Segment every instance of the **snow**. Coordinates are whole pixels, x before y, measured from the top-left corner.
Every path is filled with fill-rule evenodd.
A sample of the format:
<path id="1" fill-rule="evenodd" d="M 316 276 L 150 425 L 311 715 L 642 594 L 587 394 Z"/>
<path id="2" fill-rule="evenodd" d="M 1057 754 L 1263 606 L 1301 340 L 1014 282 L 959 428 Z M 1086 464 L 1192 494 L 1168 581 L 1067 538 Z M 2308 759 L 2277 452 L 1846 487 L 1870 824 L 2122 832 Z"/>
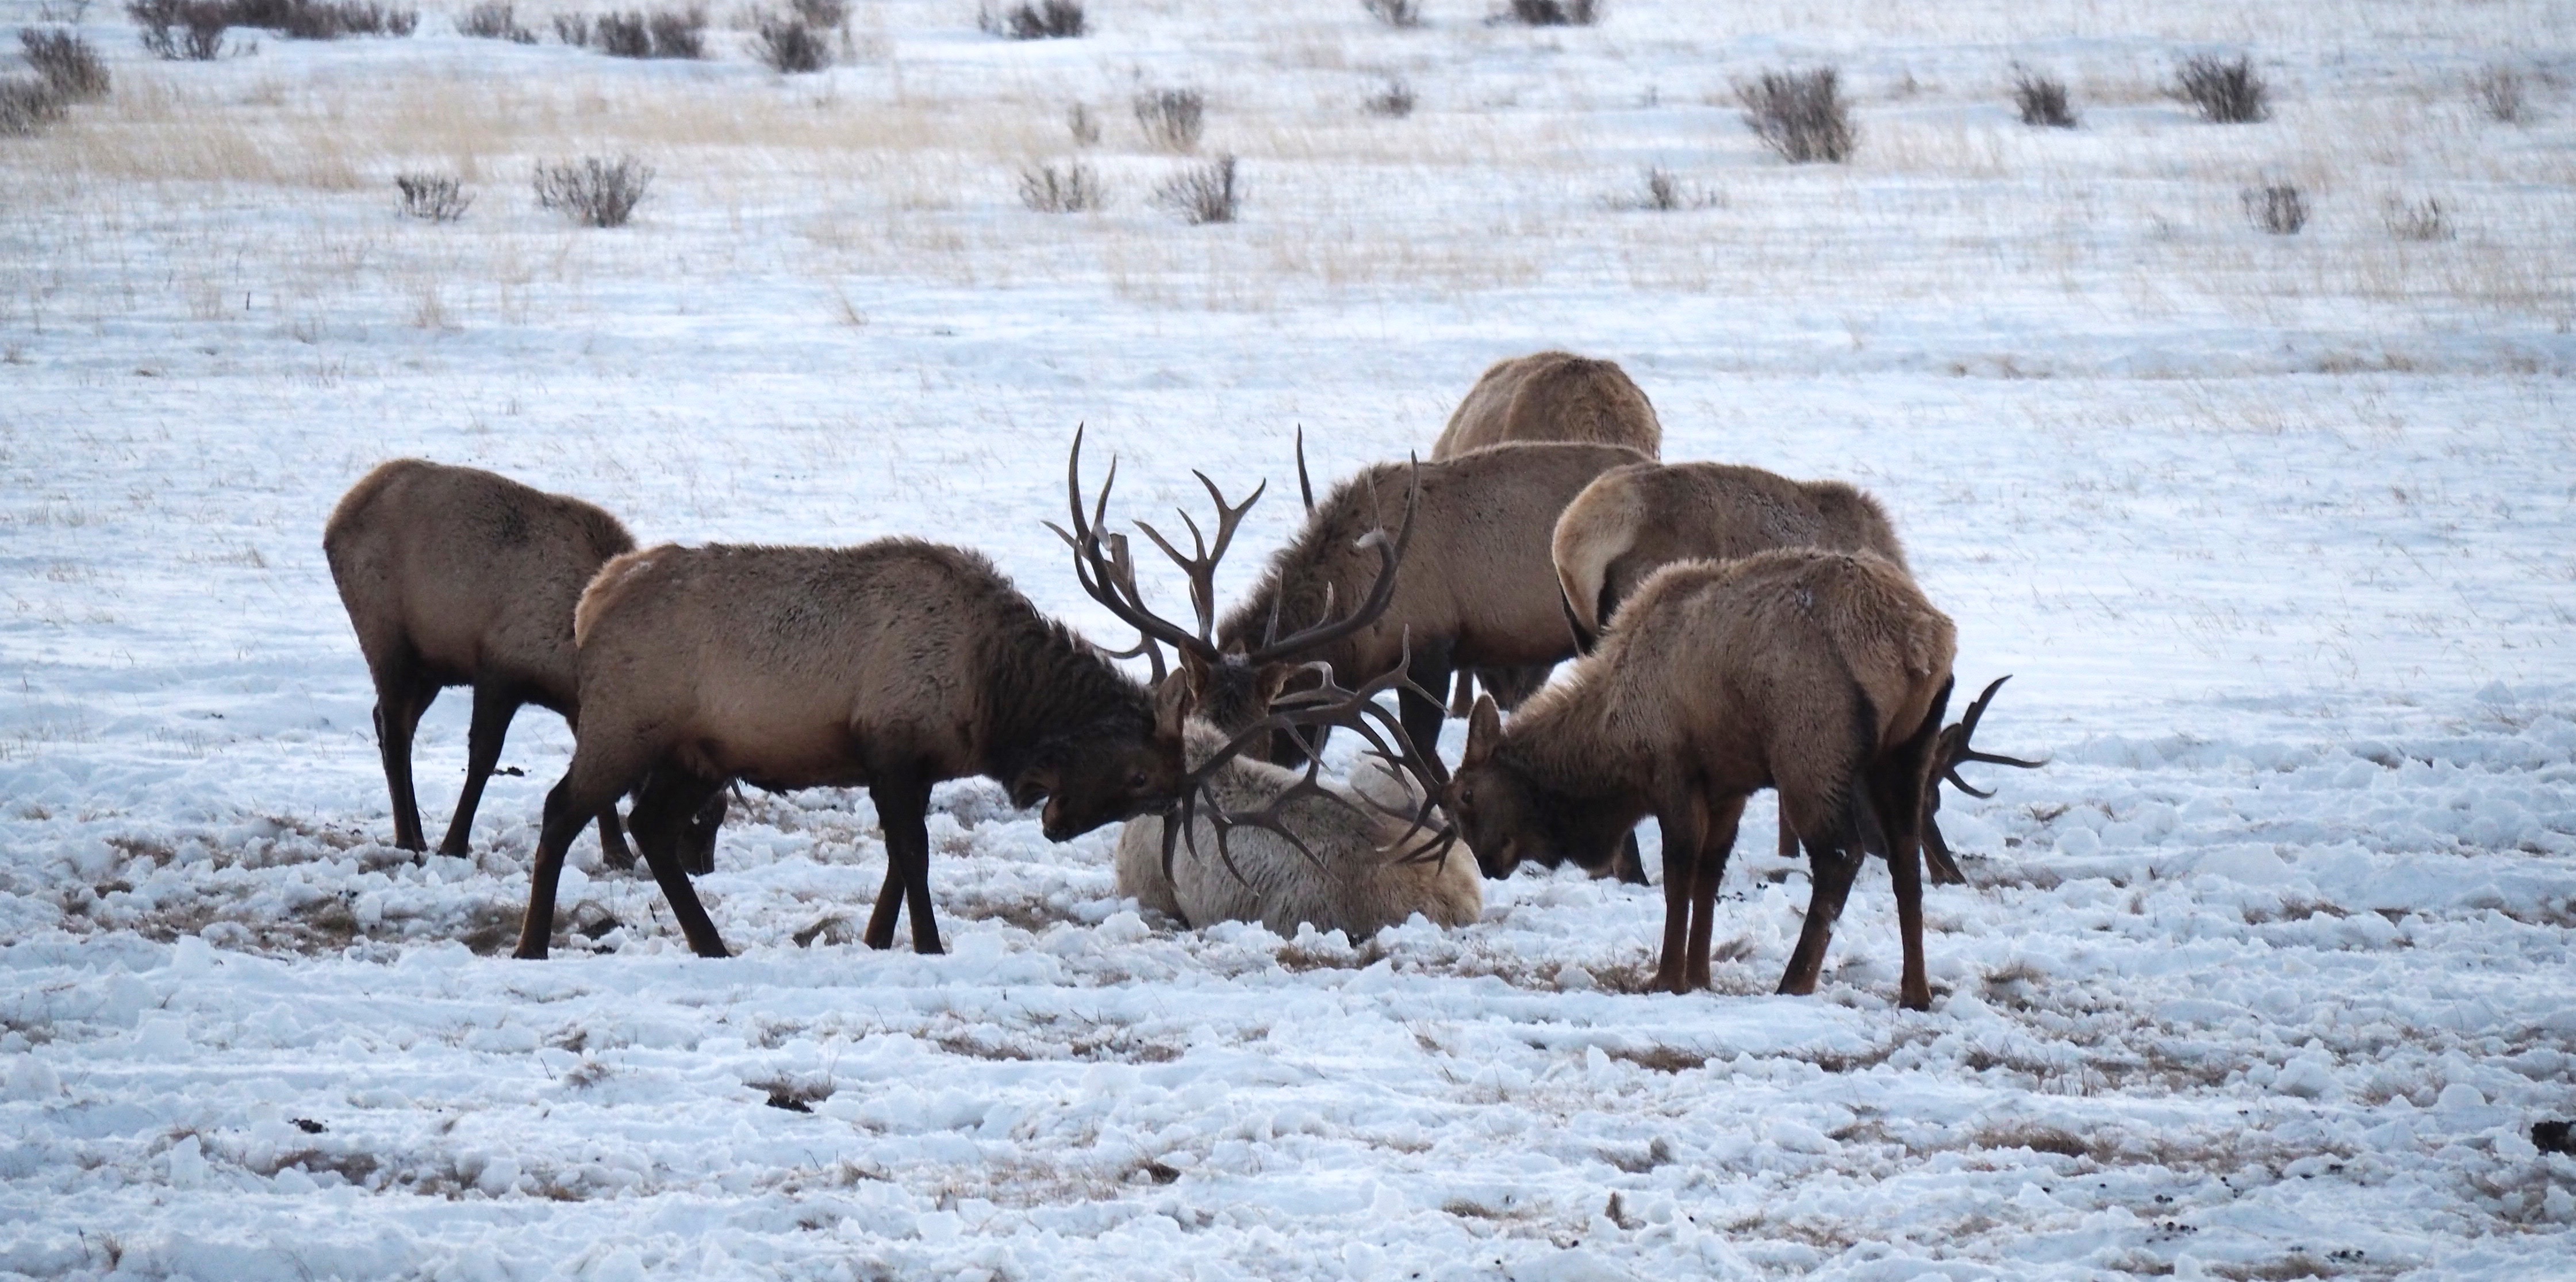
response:
<path id="1" fill-rule="evenodd" d="M 150 63 L 116 13 L 90 15 L 117 92 L 0 156 L 0 1275 L 232 1278 L 1067 1277 L 1621 1278 L 2566 1275 L 2576 1160 L 2535 1147 L 2530 1124 L 2575 1113 L 2576 456 L 2565 382 L 2576 361 L 2576 179 L 2563 11 L 2543 4 L 1612 4 L 1601 28 L 1529 33 L 1438 3 L 1426 31 L 1389 33 L 1343 1 L 1093 3 L 1094 36 L 1030 46 L 980 37 L 964 0 L 903 0 L 859 11 L 848 66 L 790 82 L 757 70 L 720 28 L 713 62 L 649 65 L 461 38 L 438 12 L 409 41 L 286 42 L 207 66 Z M 1771 997 L 1806 896 L 1757 797 L 1720 906 L 1716 994 L 1646 996 L 1662 892 L 1531 872 L 1493 884 L 1477 925 L 1283 937 L 1239 922 L 1182 932 L 1113 895 L 1110 831 L 1053 846 L 988 783 L 943 786 L 929 827 L 946 956 L 870 952 L 855 941 L 884 864 L 864 793 L 750 797 L 700 887 L 735 959 L 690 958 L 649 880 L 568 870 L 553 960 L 510 962 L 538 809 L 571 744 L 558 719 L 522 715 L 464 860 L 394 852 L 364 673 L 318 549 L 328 507 L 370 465 L 401 453 L 490 468 L 609 506 L 646 540 L 844 542 L 907 532 L 984 547 L 1042 605 L 1117 643 L 1048 532 L 1075 423 L 1121 465 L 1122 518 L 1272 481 L 1222 578 L 1231 597 L 1294 523 L 1292 435 L 1302 424 L 1318 479 L 1423 448 L 1487 362 L 1554 344 L 1619 359 L 1657 402 L 1673 456 L 1861 483 L 1887 503 L 1928 593 L 1960 622 L 1963 685 L 2012 672 L 1980 741 L 2051 762 L 1942 811 L 1973 885 L 1929 892 L 1933 1011 L 1895 1009 L 1896 931 L 1882 873 L 1861 880 L 1815 998 Z M 1855 96 L 1862 148 L 1848 169 L 1780 166 L 1734 121 L 1730 77 L 1834 60 Z M 1208 89 L 1209 145 L 1244 157 L 1244 222 L 1185 229 L 1146 201 L 1175 160 L 1140 147 L 1124 107 L 1142 85 Z M 523 181 L 537 159 L 629 149 L 661 172 L 633 227 L 580 232 L 533 208 Z M 2153 91 L 2180 54 L 2242 47 L 2281 94 L 2269 125 L 2205 127 Z M 1020 165 L 1075 157 L 1061 119 L 1076 100 L 1103 118 L 1107 211 L 1050 219 L 1016 203 Z M 419 736 L 424 821 L 441 824 L 464 761 L 465 700 L 450 695 Z M 2086 127 L 2023 131 L 1999 97 L 2013 59 L 2066 76 Z M 478 204 L 448 227 L 393 217 L 392 174 L 458 171 Z M 2461 84 L 2498 61 L 2528 68 L 2540 112 L 2520 128 L 2482 120 Z M 2310 189 L 2317 221 L 2281 239 L 2248 228 L 2238 192 L 2283 175 Z M 1654 163 L 1712 194 L 1708 207 L 1654 215 L 1615 207 Z M 2455 216 L 2453 241 L 2393 240 L 2381 203 L 2432 194 Z M 1356 110 L 1392 74 L 1424 98 L 1406 121 Z"/>

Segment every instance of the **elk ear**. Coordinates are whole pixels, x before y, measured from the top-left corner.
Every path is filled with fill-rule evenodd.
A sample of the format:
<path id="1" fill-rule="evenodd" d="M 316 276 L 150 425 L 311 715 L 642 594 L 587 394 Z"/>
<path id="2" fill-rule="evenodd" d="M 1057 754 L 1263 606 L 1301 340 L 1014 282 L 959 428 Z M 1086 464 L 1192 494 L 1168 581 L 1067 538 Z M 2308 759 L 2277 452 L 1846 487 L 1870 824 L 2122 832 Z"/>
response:
<path id="1" fill-rule="evenodd" d="M 1499 743 L 1501 732 L 1498 708 L 1490 694 L 1480 694 L 1470 716 L 1468 736 L 1461 762 L 1461 769 L 1474 766 L 1489 758 Z"/>
<path id="2" fill-rule="evenodd" d="M 1173 741 L 1181 740 L 1186 719 L 1197 703 L 1196 682 L 1191 671 L 1185 670 L 1171 674 L 1156 688 L 1154 702 L 1155 733 L 1158 738 Z"/>

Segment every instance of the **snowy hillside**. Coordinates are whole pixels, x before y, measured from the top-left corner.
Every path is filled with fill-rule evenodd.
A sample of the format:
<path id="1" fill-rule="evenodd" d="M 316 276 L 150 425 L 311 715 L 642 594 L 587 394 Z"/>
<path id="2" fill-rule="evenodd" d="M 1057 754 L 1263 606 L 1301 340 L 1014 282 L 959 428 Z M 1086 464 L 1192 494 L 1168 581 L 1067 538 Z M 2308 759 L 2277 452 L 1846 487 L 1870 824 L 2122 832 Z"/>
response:
<path id="1" fill-rule="evenodd" d="M 2576 1108 L 2576 29 L 2559 3 L 1609 2 L 1597 27 L 1489 24 L 1487 0 L 1428 0 L 1420 29 L 1390 29 L 1352 0 L 1089 0 L 1090 35 L 1023 43 L 978 31 L 973 0 L 857 3 L 830 71 L 782 77 L 751 60 L 747 11 L 713 10 L 705 61 L 625 61 L 558 42 L 546 4 L 519 8 L 536 44 L 467 37 L 438 9 L 409 38 L 303 41 L 236 29 L 234 57 L 158 62 L 105 4 L 78 28 L 109 62 L 114 92 L 0 148 L 0 1277 L 383 1278 L 2576 1277 L 2576 1157 L 2536 1151 L 2530 1128 Z M 1925 591 L 1959 622 L 1962 685 L 2013 673 L 1979 741 L 2052 761 L 1942 811 L 1973 885 L 1928 894 L 1934 1010 L 1896 1010 L 1897 932 L 1885 872 L 1864 872 L 1814 998 L 1771 997 L 1807 896 L 1757 797 L 1719 911 L 1718 994 L 1647 996 L 1663 892 L 1536 873 L 1488 884 L 1482 922 L 1349 939 L 1150 920 L 1111 891 L 1112 830 L 1054 846 L 988 782 L 944 785 L 929 824 L 945 957 L 857 944 L 885 859 L 864 794 L 755 795 L 727 825 L 704 893 L 735 959 L 692 959 L 650 880 L 605 872 L 578 842 L 553 960 L 510 961 L 542 797 L 570 754 L 560 719 L 523 711 L 464 858 L 413 862 L 392 840 L 366 674 L 319 550 L 331 503 L 375 462 L 406 454 L 489 468 L 611 508 L 645 541 L 848 543 L 901 532 L 982 547 L 1042 606 L 1119 645 L 1050 532 L 1075 425 L 1120 468 L 1128 517 L 1271 480 L 1221 578 L 1238 593 L 1297 519 L 1290 441 L 1301 424 L 1319 480 L 1425 448 L 1486 364 L 1553 345 L 1618 360 L 1656 401 L 1670 459 L 1715 458 L 1863 485 L 1893 514 Z M 1738 120 L 1736 81 L 1833 64 L 1860 133 L 1850 164 L 1785 165 Z M 631 226 L 579 229 L 532 199 L 532 166 L 630 152 L 657 171 Z M 2186 56 L 2243 52 L 2272 86 L 2271 120 L 2209 125 L 2163 91 Z M 1189 227 L 1153 200 L 1171 173 L 1222 153 L 1240 158 L 1240 220 Z M 441 830 L 462 774 L 467 698 L 433 709 L 416 752 L 426 826 Z M 1189 156 L 1152 146 L 1129 104 L 1162 88 L 1205 93 L 1206 136 Z M 2080 128 L 2026 128 L 2009 99 L 2015 63 L 2068 83 Z M 1033 213 L 1022 176 L 1082 163 L 1108 191 L 1097 212 Z M 399 216 L 395 176 L 453 175 L 474 204 L 452 224 Z M 2289 185 L 2311 212 L 2294 236 L 2252 225 L 2244 194 Z M 2520 123 L 2493 120 L 2474 86 L 2506 70 L 2529 95 Z M 71 8 L 0 0 L 0 30 Z M 1650 168 L 1671 176 L 1678 208 L 1643 208 Z M 1400 80 L 1410 115 L 1363 109 Z"/>

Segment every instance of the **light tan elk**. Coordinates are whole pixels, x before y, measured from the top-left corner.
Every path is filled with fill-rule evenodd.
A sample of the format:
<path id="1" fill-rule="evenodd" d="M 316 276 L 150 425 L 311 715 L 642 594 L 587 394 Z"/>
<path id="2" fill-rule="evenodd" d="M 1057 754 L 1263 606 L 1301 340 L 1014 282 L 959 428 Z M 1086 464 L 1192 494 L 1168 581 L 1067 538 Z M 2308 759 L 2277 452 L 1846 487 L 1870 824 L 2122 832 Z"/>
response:
<path id="1" fill-rule="evenodd" d="M 411 747 L 418 722 L 444 686 L 470 685 L 474 693 L 466 779 L 439 852 L 466 855 L 472 820 L 517 708 L 530 702 L 577 720 L 573 626 L 575 602 L 600 565 L 635 545 L 617 518 L 586 502 L 537 490 L 488 472 L 403 458 L 376 467 L 341 499 L 324 528 L 325 554 L 376 689 L 375 728 L 392 804 L 396 846 L 417 852 L 425 848 L 412 777 Z M 632 866 L 610 798 L 593 808 L 608 864 Z"/>
<path id="2" fill-rule="evenodd" d="M 1616 363 L 1554 350 L 1503 360 L 1487 369 L 1450 417 L 1430 456 L 1439 462 L 1473 450 L 1510 442 L 1583 442 L 1624 445 L 1654 458 L 1659 455 L 1662 429 L 1649 399 Z"/>
<path id="3" fill-rule="evenodd" d="M 1650 400 L 1616 363 L 1553 350 L 1503 360 L 1488 368 L 1453 413 L 1429 456 L 1439 462 L 1472 450 L 1509 442 L 1585 442 L 1629 446 L 1652 460 L 1660 456 L 1661 428 Z M 1494 693 L 1504 710 L 1512 709 L 1544 683 L 1553 663 L 1512 669 L 1477 668 L 1457 683 L 1451 715 L 1465 716 L 1477 684 Z"/>
<path id="4" fill-rule="evenodd" d="M 1401 661 L 1359 690 L 1345 690 L 1323 671 L 1315 689 L 1280 696 L 1233 735 L 1195 716 L 1187 723 L 1187 754 L 1210 812 L 1132 819 L 1121 834 L 1116 861 L 1117 891 L 1194 926 L 1227 920 L 1257 921 L 1284 935 L 1304 923 L 1362 938 L 1418 912 L 1443 925 L 1467 925 L 1482 913 L 1481 885 L 1471 857 L 1447 841 L 1423 840 L 1441 774 L 1373 701 L 1403 679 Z M 1089 517 L 1080 494 L 1078 446 L 1068 474 L 1071 527 L 1056 530 L 1074 551 L 1082 587 L 1115 615 L 1140 629 L 1160 683 L 1183 690 L 1205 675 L 1214 602 L 1205 586 L 1239 522 L 1260 493 L 1233 507 L 1202 473 L 1219 511 L 1216 544 L 1187 557 L 1148 525 L 1145 532 L 1191 575 L 1197 633 L 1154 614 L 1143 602 L 1125 538 L 1102 532 L 1115 467 Z M 1377 748 L 1382 762 L 1363 765 L 1349 787 L 1324 781 L 1311 757 L 1302 773 L 1241 755 L 1274 731 L 1332 724 L 1348 726 Z M 1380 559 L 1369 595 L 1343 625 L 1364 627 L 1385 611 L 1413 526 L 1411 509 L 1393 542 L 1374 529 L 1359 542 Z M 1186 672 L 1165 673 L 1156 639 L 1180 645 Z"/>
<path id="5" fill-rule="evenodd" d="M 694 952 L 725 956 L 718 933 L 681 869 L 674 850 L 684 819 L 731 779 L 772 790 L 865 785 L 877 806 L 889 867 L 863 939 L 873 948 L 890 947 L 899 913 L 908 909 L 916 952 L 941 951 L 928 886 L 926 810 L 933 783 L 973 774 L 996 779 L 1022 808 L 1044 801 L 1043 832 L 1055 842 L 1171 804 L 1190 780 L 1182 755 L 1183 690 L 1176 684 L 1160 701 L 1091 646 L 1040 612 L 979 554 L 914 540 L 894 539 L 843 549 L 756 546 L 660 547 L 611 560 L 583 595 L 576 618 L 582 713 L 571 769 L 549 794 L 517 956 L 544 957 L 549 947 L 562 856 L 583 818 L 632 788 L 637 794 L 629 825 Z"/>
<path id="6" fill-rule="evenodd" d="M 1666 567 L 1641 586 L 1590 654 L 1503 727 L 1490 700 L 1478 701 L 1463 759 L 1443 799 L 1488 876 L 1507 876 L 1523 860 L 1602 866 L 1641 817 L 1653 813 L 1664 832 L 1666 920 L 1655 986 L 1679 993 L 1707 985 L 1714 899 L 1748 794 L 1773 786 L 1810 857 L 1814 891 L 1780 992 L 1812 993 L 1833 927 L 1864 857 L 1881 854 L 1893 872 L 1903 946 L 1902 1005 L 1928 1009 L 1930 993 L 1923 955 L 1919 829 L 1951 680 L 1955 629 L 1896 565 L 1872 554 L 1792 548 L 1721 563 L 1693 561 Z"/>
<path id="7" fill-rule="evenodd" d="M 1554 529 L 1552 555 L 1569 619 L 1587 651 L 1623 601 L 1660 568 L 1684 560 L 1726 560 L 1786 546 L 1872 552 L 1911 573 L 1886 513 L 1872 496 L 1840 481 L 1801 482 L 1742 465 L 1696 463 L 1632 465 L 1603 473 L 1567 506 Z M 2029 768 L 2039 764 L 1975 750 L 1968 741 L 2003 678 L 1996 680 L 1942 736 L 1935 771 L 1972 795 L 1985 796 L 1956 775 L 1957 764 L 1975 761 Z M 1937 788 L 1928 792 L 1923 840 L 1934 883 L 1961 884 L 1965 882 L 1932 816 L 1939 804 Z M 1795 858 L 1797 837 L 1785 820 L 1778 835 L 1781 858 Z"/>

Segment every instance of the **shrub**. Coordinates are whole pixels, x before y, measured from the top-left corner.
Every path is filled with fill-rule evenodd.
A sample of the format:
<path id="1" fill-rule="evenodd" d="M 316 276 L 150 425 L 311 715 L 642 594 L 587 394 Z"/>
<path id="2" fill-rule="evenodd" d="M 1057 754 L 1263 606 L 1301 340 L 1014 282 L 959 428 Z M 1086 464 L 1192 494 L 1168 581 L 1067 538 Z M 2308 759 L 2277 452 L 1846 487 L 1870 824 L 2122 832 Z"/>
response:
<path id="1" fill-rule="evenodd" d="M 2428 242 L 2452 239 L 2456 233 L 2448 218 L 2448 211 L 2437 199 L 2429 197 L 2414 203 L 2392 195 L 2383 208 L 2383 219 L 2391 234 L 2400 240 Z"/>
<path id="2" fill-rule="evenodd" d="M 1172 211 L 1192 225 L 1233 222 L 1236 218 L 1241 192 L 1237 177 L 1236 157 L 1225 155 L 1204 163 L 1190 166 L 1176 173 L 1156 190 L 1156 203 Z"/>
<path id="3" fill-rule="evenodd" d="M 839 29 L 847 19 L 847 0 L 790 0 L 790 10 L 809 27 L 824 31 Z"/>
<path id="4" fill-rule="evenodd" d="M 1141 129 L 1150 143 L 1164 150 L 1185 153 L 1196 149 L 1203 130 L 1205 105 L 1203 95 L 1195 89 L 1167 89 L 1142 92 L 1134 99 L 1134 112 Z"/>
<path id="5" fill-rule="evenodd" d="M 2252 67 L 2249 58 L 2241 55 L 2231 62 L 2212 55 L 2198 55 L 2184 61 L 2178 71 L 2174 95 L 2192 104 L 2204 121 L 2212 123 L 2253 123 L 2269 119 L 2268 85 Z"/>
<path id="6" fill-rule="evenodd" d="M 217 0 L 226 11 L 231 26 L 266 28 L 290 39 L 329 40 L 351 35 L 409 36 L 416 27 L 418 14 L 416 9 L 390 8 L 373 0 Z"/>
<path id="7" fill-rule="evenodd" d="M 2471 80 L 2472 95 L 2484 113 L 2491 119 L 2500 123 L 2519 124 L 2526 122 L 2530 114 L 2524 78 L 2520 72 L 2506 66 L 2491 66 L 2480 73 Z"/>
<path id="8" fill-rule="evenodd" d="M 579 225 L 612 229 L 624 225 L 644 196 L 655 171 L 630 155 L 611 160 L 595 157 L 537 166 L 532 183 L 539 206 L 565 214 Z"/>
<path id="9" fill-rule="evenodd" d="M 1602 0 L 1509 0 L 1509 9 L 1497 21 L 1508 20 L 1527 26 L 1588 26 L 1596 24 L 1603 12 Z"/>
<path id="10" fill-rule="evenodd" d="M 14 77 L 0 78 L 0 136 L 19 136 L 33 134 L 67 114 L 68 100 L 51 82 L 41 77 Z"/>
<path id="11" fill-rule="evenodd" d="M 1660 166 L 1650 166 L 1644 171 L 1642 186 L 1635 195 L 1615 196 L 1609 202 L 1614 209 L 1660 212 L 1707 208 L 1719 203 L 1719 197 L 1689 184 L 1672 172 Z"/>
<path id="12" fill-rule="evenodd" d="M 819 72 L 831 65 L 832 57 L 827 37 L 798 16 L 762 15 L 758 20 L 752 50 L 756 59 L 776 72 L 790 74 Z"/>
<path id="13" fill-rule="evenodd" d="M 458 24 L 460 33 L 470 37 L 493 39 L 505 39 L 518 44 L 535 44 L 538 35 L 516 24 L 514 4 L 509 0 L 490 0 L 472 7 Z"/>
<path id="14" fill-rule="evenodd" d="M 1075 161 L 1061 170 L 1052 165 L 1036 165 L 1023 169 L 1019 178 L 1019 193 L 1023 203 L 1032 211 L 1046 213 L 1067 213 L 1098 209 L 1105 204 L 1106 191 L 1097 173 L 1089 166 Z"/>
<path id="15" fill-rule="evenodd" d="M 708 22 L 702 9 L 611 12 L 593 18 L 581 16 L 559 16 L 554 20 L 558 36 L 564 43 L 593 48 L 609 56 L 637 59 L 698 59 L 704 57 L 704 30 Z"/>
<path id="16" fill-rule="evenodd" d="M 2242 200 L 2249 218 L 2259 228 L 2273 235 L 2296 235 L 2308 221 L 2309 211 L 2299 188 L 2287 183 L 2274 183 L 2242 192 Z"/>
<path id="17" fill-rule="evenodd" d="M 398 209 L 403 215 L 441 223 L 456 221 L 462 217 L 472 202 L 472 197 L 463 193 L 458 179 L 449 175 L 426 173 L 406 173 L 396 177 L 395 182 L 399 195 Z"/>
<path id="18" fill-rule="evenodd" d="M 649 15 L 648 22 L 651 34 L 652 56 L 656 58 L 696 60 L 704 57 L 703 32 L 708 22 L 703 11 L 694 9 L 683 11 L 656 11 Z"/>
<path id="19" fill-rule="evenodd" d="M 93 47 L 74 31 L 21 29 L 19 38 L 26 61 L 65 101 L 88 101 L 106 97 L 111 89 L 111 75 Z"/>
<path id="20" fill-rule="evenodd" d="M 1422 19 L 1419 0 L 1362 0 L 1363 7 L 1369 14 L 1391 27 L 1402 29 L 1414 28 L 1421 25 Z"/>
<path id="21" fill-rule="evenodd" d="M 978 24 L 981 30 L 1019 40 L 1080 37 L 1087 33 L 1087 22 L 1083 4 L 1078 0 L 1041 0 L 1037 3 L 1022 3 L 1006 10 L 995 10 L 989 4 L 979 10 Z"/>
<path id="22" fill-rule="evenodd" d="M 1084 104 L 1076 103 L 1069 108 L 1067 114 L 1067 128 L 1076 146 L 1087 147 L 1095 145 L 1101 140 L 1101 130 L 1098 120 Z"/>
<path id="23" fill-rule="evenodd" d="M 2064 82 L 2017 67 L 2014 72 L 2013 94 L 2020 121 L 2025 125 L 2073 129 L 2080 123 L 2071 108 L 2069 95 Z"/>
<path id="24" fill-rule="evenodd" d="M 1739 83 L 1735 90 L 1744 109 L 1743 120 L 1763 143 L 1790 163 L 1846 162 L 1857 138 L 1838 88 L 1838 72 L 1831 66 L 1806 72 L 1766 71 L 1752 83 Z"/>
<path id="25" fill-rule="evenodd" d="M 1399 119 L 1409 116 L 1417 104 L 1416 95 L 1407 82 L 1399 78 L 1389 80 L 1382 91 L 1363 100 L 1363 108 L 1370 114 L 1386 118 Z"/>
<path id="26" fill-rule="evenodd" d="M 145 49 L 161 59 L 208 61 L 220 57 L 226 48 L 225 34 L 232 21 L 226 5 L 210 0 L 130 0 L 126 10 L 130 19 L 141 29 L 140 38 Z"/>
<path id="27" fill-rule="evenodd" d="M 589 17 L 579 14 L 557 14 L 552 17 L 552 25 L 559 41 L 564 44 L 580 47 L 589 47 L 594 39 Z"/>

